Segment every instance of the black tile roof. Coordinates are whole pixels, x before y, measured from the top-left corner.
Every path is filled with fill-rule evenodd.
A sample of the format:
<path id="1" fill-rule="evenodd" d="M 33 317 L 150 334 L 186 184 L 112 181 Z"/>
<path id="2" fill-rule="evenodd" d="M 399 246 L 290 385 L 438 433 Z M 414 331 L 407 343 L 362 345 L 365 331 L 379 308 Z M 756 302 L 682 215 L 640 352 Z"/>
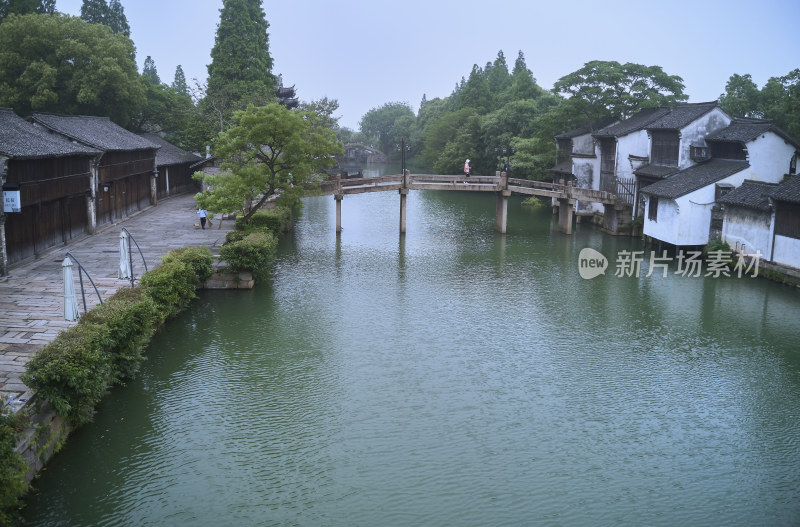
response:
<path id="1" fill-rule="evenodd" d="M 33 159 L 79 155 L 92 156 L 100 154 L 99 150 L 80 144 L 72 142 L 59 135 L 52 134 L 43 128 L 35 126 L 16 115 L 10 108 L 0 108 L 0 155 L 15 159 Z"/>
<path id="2" fill-rule="evenodd" d="M 600 121 L 594 122 L 588 125 L 565 132 L 555 136 L 556 139 L 568 139 L 580 136 L 591 132 L 594 130 L 598 130 L 609 125 L 614 121 L 610 119 L 605 119 Z"/>
<path id="3" fill-rule="evenodd" d="M 664 178 L 680 172 L 678 167 L 647 164 L 636 169 L 633 173 L 638 176 L 642 176 L 660 178 Z"/>
<path id="4" fill-rule="evenodd" d="M 770 197 L 777 201 L 782 201 L 800 204 L 800 175 L 794 175 L 780 184 L 771 192 Z"/>
<path id="5" fill-rule="evenodd" d="M 632 132 L 644 129 L 651 123 L 657 119 L 669 113 L 670 109 L 658 107 L 659 108 L 651 108 L 643 109 L 633 116 L 627 119 L 602 128 L 592 135 L 596 137 L 617 137 L 626 135 Z"/>
<path id="6" fill-rule="evenodd" d="M 745 161 L 716 159 L 712 159 L 683 170 L 675 175 L 654 183 L 643 188 L 641 192 L 649 195 L 671 199 L 682 196 L 716 182 L 749 167 L 749 163 Z"/>
<path id="7" fill-rule="evenodd" d="M 192 164 L 204 159 L 194 154 L 186 151 L 170 143 L 163 138 L 156 134 L 150 133 L 139 134 L 152 143 L 161 146 L 156 154 L 156 166 L 164 166 L 188 163 Z"/>
<path id="8" fill-rule="evenodd" d="M 712 110 L 718 106 L 717 101 L 697 103 L 688 103 L 680 104 L 665 115 L 659 118 L 645 127 L 648 129 L 656 129 L 679 130 Z"/>
<path id="9" fill-rule="evenodd" d="M 34 122 L 70 138 L 104 151 L 132 151 L 159 148 L 158 146 L 110 121 L 109 117 L 81 116 L 70 116 L 35 113 L 30 117 Z"/>
<path id="10" fill-rule="evenodd" d="M 745 180 L 742 185 L 721 197 L 718 202 L 725 205 L 742 207 L 762 211 L 767 211 L 771 210 L 769 199 L 769 195 L 777 186 L 777 184 L 761 182 L 750 180 Z"/>
<path id="11" fill-rule="evenodd" d="M 769 131 L 775 133 L 800 150 L 800 143 L 795 139 L 778 127 L 773 124 L 771 120 L 761 119 L 734 118 L 728 127 L 722 129 L 711 133 L 706 136 L 706 141 L 746 143 L 755 139 L 760 135 Z"/>

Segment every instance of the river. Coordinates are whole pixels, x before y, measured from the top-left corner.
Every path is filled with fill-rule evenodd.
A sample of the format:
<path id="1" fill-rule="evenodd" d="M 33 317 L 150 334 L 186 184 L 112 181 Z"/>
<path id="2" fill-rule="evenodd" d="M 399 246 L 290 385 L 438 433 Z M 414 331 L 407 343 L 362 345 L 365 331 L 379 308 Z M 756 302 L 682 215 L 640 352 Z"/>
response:
<path id="1" fill-rule="evenodd" d="M 757 278 L 683 276 L 673 261 L 666 276 L 643 263 L 639 276 L 615 276 L 615 264 L 621 251 L 642 250 L 641 241 L 608 236 L 582 223 L 570 237 L 558 233 L 549 207 L 526 208 L 517 197 L 510 198 L 507 236 L 494 233 L 495 196 L 475 193 L 414 191 L 408 197 L 407 235 L 398 235 L 399 196 L 394 192 L 347 196 L 342 203 L 343 233 L 335 235 L 335 203 L 332 197 L 309 198 L 293 233 L 283 241 L 271 279 L 250 291 L 207 292 L 154 338 L 140 376 L 104 399 L 94 422 L 76 431 L 36 482 L 24 513 L 27 525 L 67 526 L 88 525 L 431 525 L 526 525 L 771 526 L 800 524 L 800 300 L 797 290 Z M 578 254 L 589 246 L 609 259 L 607 273 L 588 280 L 579 275 Z"/>

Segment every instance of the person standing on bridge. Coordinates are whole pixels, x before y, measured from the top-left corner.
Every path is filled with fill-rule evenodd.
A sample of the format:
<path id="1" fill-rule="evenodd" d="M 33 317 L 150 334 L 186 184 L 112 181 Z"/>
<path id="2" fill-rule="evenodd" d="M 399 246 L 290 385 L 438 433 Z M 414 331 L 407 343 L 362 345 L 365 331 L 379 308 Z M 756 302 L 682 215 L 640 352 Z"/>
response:
<path id="1" fill-rule="evenodd" d="M 464 170 L 466 177 L 469 177 L 470 175 L 471 168 L 469 162 L 470 164 L 470 159 L 466 159 L 465 165 L 464 166 Z"/>
<path id="2" fill-rule="evenodd" d="M 508 176 L 510 165 L 509 167 L 508 159 L 506 159 L 503 166 L 503 172 Z"/>

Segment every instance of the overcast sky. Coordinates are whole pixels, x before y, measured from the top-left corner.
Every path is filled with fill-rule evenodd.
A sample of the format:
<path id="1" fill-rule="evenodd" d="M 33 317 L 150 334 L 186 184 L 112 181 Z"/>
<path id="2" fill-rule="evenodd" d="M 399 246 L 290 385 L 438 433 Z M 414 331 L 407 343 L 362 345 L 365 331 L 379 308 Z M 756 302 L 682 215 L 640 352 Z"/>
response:
<path id="1" fill-rule="evenodd" d="M 263 0 L 275 73 L 283 75 L 284 85 L 295 85 L 300 100 L 309 101 L 326 97 L 339 100 L 340 125 L 356 129 L 364 113 L 387 102 L 408 102 L 416 113 L 423 94 L 429 99 L 449 96 L 462 77 L 468 77 L 474 63 L 482 67 L 503 50 L 510 70 L 520 50 L 539 85 L 551 90 L 555 81 L 593 60 L 611 60 L 661 66 L 667 74 L 682 76 L 690 102 L 714 100 L 722 93 L 732 73 L 749 73 L 760 88 L 771 76 L 781 76 L 800 66 L 800 0 L 668 0 L 655 2 L 644 0 L 569 1 L 497 0 L 492 1 L 450 0 L 404 0 L 395 2 L 354 0 Z M 181 65 L 188 81 L 205 79 L 223 0 L 122 0 L 137 52 L 139 71 L 148 55 L 154 59 L 161 81 L 171 84 L 177 64 Z M 82 0 L 57 0 L 56 9 L 79 17 Z"/>

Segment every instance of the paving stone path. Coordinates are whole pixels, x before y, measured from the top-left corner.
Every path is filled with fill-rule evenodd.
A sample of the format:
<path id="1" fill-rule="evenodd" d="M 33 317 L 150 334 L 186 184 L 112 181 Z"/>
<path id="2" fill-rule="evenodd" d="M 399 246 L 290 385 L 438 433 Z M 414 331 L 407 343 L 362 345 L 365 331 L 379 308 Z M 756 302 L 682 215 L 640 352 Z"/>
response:
<path id="1" fill-rule="evenodd" d="M 6 401 L 9 395 L 14 397 L 18 408 L 33 395 L 20 379 L 26 364 L 40 348 L 54 339 L 59 332 L 78 323 L 64 321 L 64 292 L 62 262 L 68 251 L 79 261 L 91 276 L 104 300 L 121 288 L 130 286 L 130 280 L 118 279 L 119 257 L 119 236 L 124 226 L 140 246 L 149 270 L 160 264 L 162 257 L 172 250 L 183 247 L 207 245 L 216 256 L 227 234 L 233 227 L 233 220 L 213 221 L 213 228 L 200 229 L 193 194 L 189 193 L 160 200 L 157 206 L 151 207 L 113 225 L 105 227 L 96 234 L 49 251 L 33 261 L 10 269 L 8 276 L 0 278 L 0 394 Z M 96 293 L 84 274 L 83 278 L 88 310 L 100 302 Z M 144 271 L 142 258 L 134 244 L 133 271 L 137 279 Z M 75 286 L 81 313 L 83 308 L 77 265 L 73 264 Z"/>

